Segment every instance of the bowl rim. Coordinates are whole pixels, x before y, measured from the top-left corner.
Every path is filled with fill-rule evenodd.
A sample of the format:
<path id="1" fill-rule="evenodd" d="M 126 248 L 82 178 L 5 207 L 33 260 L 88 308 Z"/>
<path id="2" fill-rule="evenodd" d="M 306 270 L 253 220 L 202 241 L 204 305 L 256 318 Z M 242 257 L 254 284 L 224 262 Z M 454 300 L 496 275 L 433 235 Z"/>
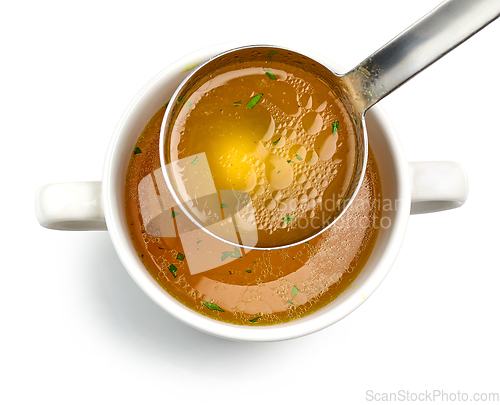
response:
<path id="1" fill-rule="evenodd" d="M 167 293 L 154 279 L 144 267 L 131 243 L 123 213 L 124 194 L 122 181 L 124 177 L 123 159 L 126 155 L 125 173 L 131 151 L 124 149 L 124 141 L 131 126 L 158 95 L 160 91 L 183 72 L 214 55 L 233 47 L 258 43 L 246 41 L 219 44 L 204 48 L 189 54 L 163 69 L 144 86 L 129 104 L 119 121 L 109 144 L 103 171 L 102 192 L 103 207 L 110 238 L 124 267 L 135 282 L 151 299 L 168 313 L 180 321 L 208 334 L 232 340 L 243 341 L 278 341 L 300 337 L 318 331 L 339 321 L 357 308 L 376 290 L 388 273 L 401 247 L 410 213 L 411 198 L 409 170 L 402 146 L 394 128 L 388 117 L 381 107 L 376 105 L 370 109 L 369 114 L 384 130 L 386 140 L 391 149 L 397 171 L 396 178 L 398 197 L 402 203 L 395 215 L 395 226 L 391 228 L 391 233 L 384 253 L 378 262 L 368 289 L 364 289 L 364 298 L 349 300 L 333 310 L 328 309 L 329 305 L 303 318 L 281 324 L 265 326 L 250 326 L 230 324 L 206 317 L 185 306 Z M 311 57 L 336 71 L 342 69 L 337 64 L 322 56 L 297 47 L 278 44 Z"/>

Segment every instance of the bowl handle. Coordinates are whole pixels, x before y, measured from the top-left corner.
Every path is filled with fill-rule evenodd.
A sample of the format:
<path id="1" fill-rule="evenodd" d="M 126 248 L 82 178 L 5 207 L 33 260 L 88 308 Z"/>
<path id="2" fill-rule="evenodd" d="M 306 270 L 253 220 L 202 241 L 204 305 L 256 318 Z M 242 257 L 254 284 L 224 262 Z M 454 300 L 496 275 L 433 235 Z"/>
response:
<path id="1" fill-rule="evenodd" d="M 411 214 L 418 214 L 436 212 L 461 207 L 465 202 L 468 195 L 468 182 L 466 173 L 463 167 L 459 164 L 455 162 L 410 162 L 409 167 L 411 182 Z"/>
<path id="2" fill-rule="evenodd" d="M 41 187 L 36 191 L 35 198 L 35 210 L 37 219 L 42 226 L 50 229 L 79 231 L 88 230 L 107 230 L 101 200 L 102 186 L 100 181 L 93 182 L 78 182 L 49 184 Z"/>

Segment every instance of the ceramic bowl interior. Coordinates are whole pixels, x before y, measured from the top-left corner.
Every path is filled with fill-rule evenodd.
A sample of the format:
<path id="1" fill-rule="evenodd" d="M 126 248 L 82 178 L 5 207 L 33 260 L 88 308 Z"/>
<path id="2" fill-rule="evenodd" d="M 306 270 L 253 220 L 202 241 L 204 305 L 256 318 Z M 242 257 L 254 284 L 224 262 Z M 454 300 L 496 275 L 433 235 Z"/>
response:
<path id="1" fill-rule="evenodd" d="M 231 47 L 226 44 L 213 47 L 191 54 L 163 70 L 144 87 L 130 104 L 117 126 L 108 150 L 103 177 L 103 203 L 108 230 L 115 248 L 124 266 L 137 284 L 155 302 L 173 316 L 199 330 L 224 338 L 243 341 L 273 341 L 294 338 L 314 332 L 337 322 L 364 302 L 374 291 L 386 276 L 401 246 L 410 212 L 410 189 L 408 167 L 402 149 L 392 125 L 380 107 L 376 106 L 369 111 L 366 118 L 369 142 L 378 163 L 382 184 L 383 200 L 393 203 L 384 205 L 382 224 L 375 247 L 365 267 L 352 285 L 330 304 L 312 314 L 300 319 L 283 324 L 268 326 L 253 326 L 233 325 L 208 318 L 182 305 L 159 286 L 142 264 L 129 237 L 124 208 L 124 188 L 127 166 L 136 140 L 154 113 L 165 104 L 188 73 L 186 70 Z M 343 71 L 337 65 L 321 56 L 299 50 L 336 71 Z"/>

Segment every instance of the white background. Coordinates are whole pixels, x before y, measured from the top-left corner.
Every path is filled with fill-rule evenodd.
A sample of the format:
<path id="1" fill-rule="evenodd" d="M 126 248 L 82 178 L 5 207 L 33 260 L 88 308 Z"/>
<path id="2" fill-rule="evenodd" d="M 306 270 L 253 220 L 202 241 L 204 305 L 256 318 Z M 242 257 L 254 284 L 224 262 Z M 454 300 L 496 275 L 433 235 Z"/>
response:
<path id="1" fill-rule="evenodd" d="M 163 312 L 135 285 L 120 262 L 106 232 L 71 233 L 46 230 L 36 223 L 33 200 L 36 187 L 51 182 L 100 180 L 108 142 L 123 110 L 139 89 L 160 70 L 189 52 L 216 43 L 254 38 L 269 43 L 291 43 L 324 55 L 349 69 L 438 4 L 440 0 L 276 1 L 60 1 L 2 1 L 0 8 L 1 205 L 0 360 L 0 403 L 5 404 L 310 404 L 362 404 L 368 399 L 366 392 L 428 391 L 465 392 L 500 392 L 499 264 L 500 188 L 498 183 L 500 92 L 500 20 L 491 25 L 381 102 L 399 132 L 408 160 L 455 160 L 464 164 L 470 177 L 470 200 L 461 209 L 411 217 L 402 250 L 387 279 L 366 303 L 344 320 L 316 334 L 291 341 L 259 344 L 229 342 L 195 331 Z"/>

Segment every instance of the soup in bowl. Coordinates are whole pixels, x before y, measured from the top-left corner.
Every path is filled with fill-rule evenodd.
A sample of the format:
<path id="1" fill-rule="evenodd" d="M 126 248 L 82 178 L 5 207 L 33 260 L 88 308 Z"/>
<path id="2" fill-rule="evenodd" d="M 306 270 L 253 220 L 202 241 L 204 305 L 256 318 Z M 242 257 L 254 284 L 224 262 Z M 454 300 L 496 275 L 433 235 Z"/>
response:
<path id="1" fill-rule="evenodd" d="M 277 294 L 287 311 L 269 314 L 262 304 L 250 304 L 259 300 L 252 290 L 234 302 L 220 301 L 214 292 L 199 291 L 192 300 L 193 309 L 166 290 L 184 286 L 182 274 L 196 277 L 186 252 L 169 240 L 155 246 L 169 252 L 160 266 L 165 276 L 157 281 L 145 262 L 155 257 L 138 252 L 136 245 L 144 242 L 151 246 L 164 236 L 156 234 L 154 216 L 140 219 L 141 232 L 131 237 L 131 227 L 135 226 L 129 210 L 130 202 L 124 190 L 135 174 L 128 170 L 132 160 L 140 167 L 140 157 L 148 158 L 141 148 L 141 139 L 146 139 L 148 123 L 161 118 L 161 110 L 192 67 L 224 51 L 244 44 L 224 44 L 201 50 L 185 57 L 163 70 L 146 85 L 129 105 L 118 124 L 110 143 L 106 157 L 102 182 L 88 182 L 53 184 L 41 187 L 36 194 L 36 213 L 40 224 L 48 228 L 66 230 L 107 230 L 122 263 L 134 281 L 151 299 L 172 316 L 197 329 L 222 338 L 244 341 L 276 341 L 303 336 L 329 326 L 343 318 L 364 302 L 372 294 L 388 273 L 402 244 L 412 202 L 417 203 L 419 213 L 455 207 L 463 203 L 467 195 L 467 184 L 465 176 L 459 165 L 449 162 L 407 163 L 395 130 L 380 107 L 374 105 L 365 118 L 376 175 L 374 184 L 382 190 L 382 199 L 374 212 L 378 212 L 378 228 L 372 237 L 373 246 L 366 245 L 364 252 L 372 251 L 357 262 L 362 265 L 354 279 L 348 271 L 338 279 L 349 282 L 332 283 L 337 274 L 332 276 L 331 293 L 337 287 L 340 294 L 326 304 L 308 312 L 308 316 L 299 316 L 297 309 L 313 294 L 302 278 L 292 278 L 302 268 L 322 265 L 332 268 L 328 260 L 321 260 L 321 243 L 298 246 L 295 256 L 281 257 L 276 264 L 273 260 L 261 259 L 261 269 L 271 268 L 278 269 L 281 263 L 293 263 L 273 276 L 257 274 L 258 263 L 253 263 L 253 252 L 237 252 L 233 249 L 224 250 L 212 255 L 219 267 L 198 273 L 198 279 L 204 278 L 223 284 L 233 275 L 247 281 L 246 289 L 264 283 L 280 283 Z M 164 213 L 168 201 L 161 201 L 161 177 L 152 172 L 151 178 L 153 188 L 147 186 L 152 203 L 159 202 L 157 209 Z M 336 71 L 341 71 L 337 65 L 322 56 L 299 50 Z M 151 174 L 152 165 L 135 178 L 140 207 L 139 184 Z M 238 319 L 222 319 L 231 313 L 233 307 L 242 312 Z M 179 220 L 171 207 L 169 219 Z M 242 274 L 228 274 L 234 268 Z M 164 289 L 166 279 L 172 284 Z M 319 289 L 323 284 L 311 284 Z M 445 189 L 438 185 L 449 184 Z M 272 317 L 288 314 L 278 319 Z M 146 234 L 141 233 L 144 224 Z M 193 238 L 193 246 L 199 240 Z M 310 250 L 318 253 L 309 255 Z"/>

